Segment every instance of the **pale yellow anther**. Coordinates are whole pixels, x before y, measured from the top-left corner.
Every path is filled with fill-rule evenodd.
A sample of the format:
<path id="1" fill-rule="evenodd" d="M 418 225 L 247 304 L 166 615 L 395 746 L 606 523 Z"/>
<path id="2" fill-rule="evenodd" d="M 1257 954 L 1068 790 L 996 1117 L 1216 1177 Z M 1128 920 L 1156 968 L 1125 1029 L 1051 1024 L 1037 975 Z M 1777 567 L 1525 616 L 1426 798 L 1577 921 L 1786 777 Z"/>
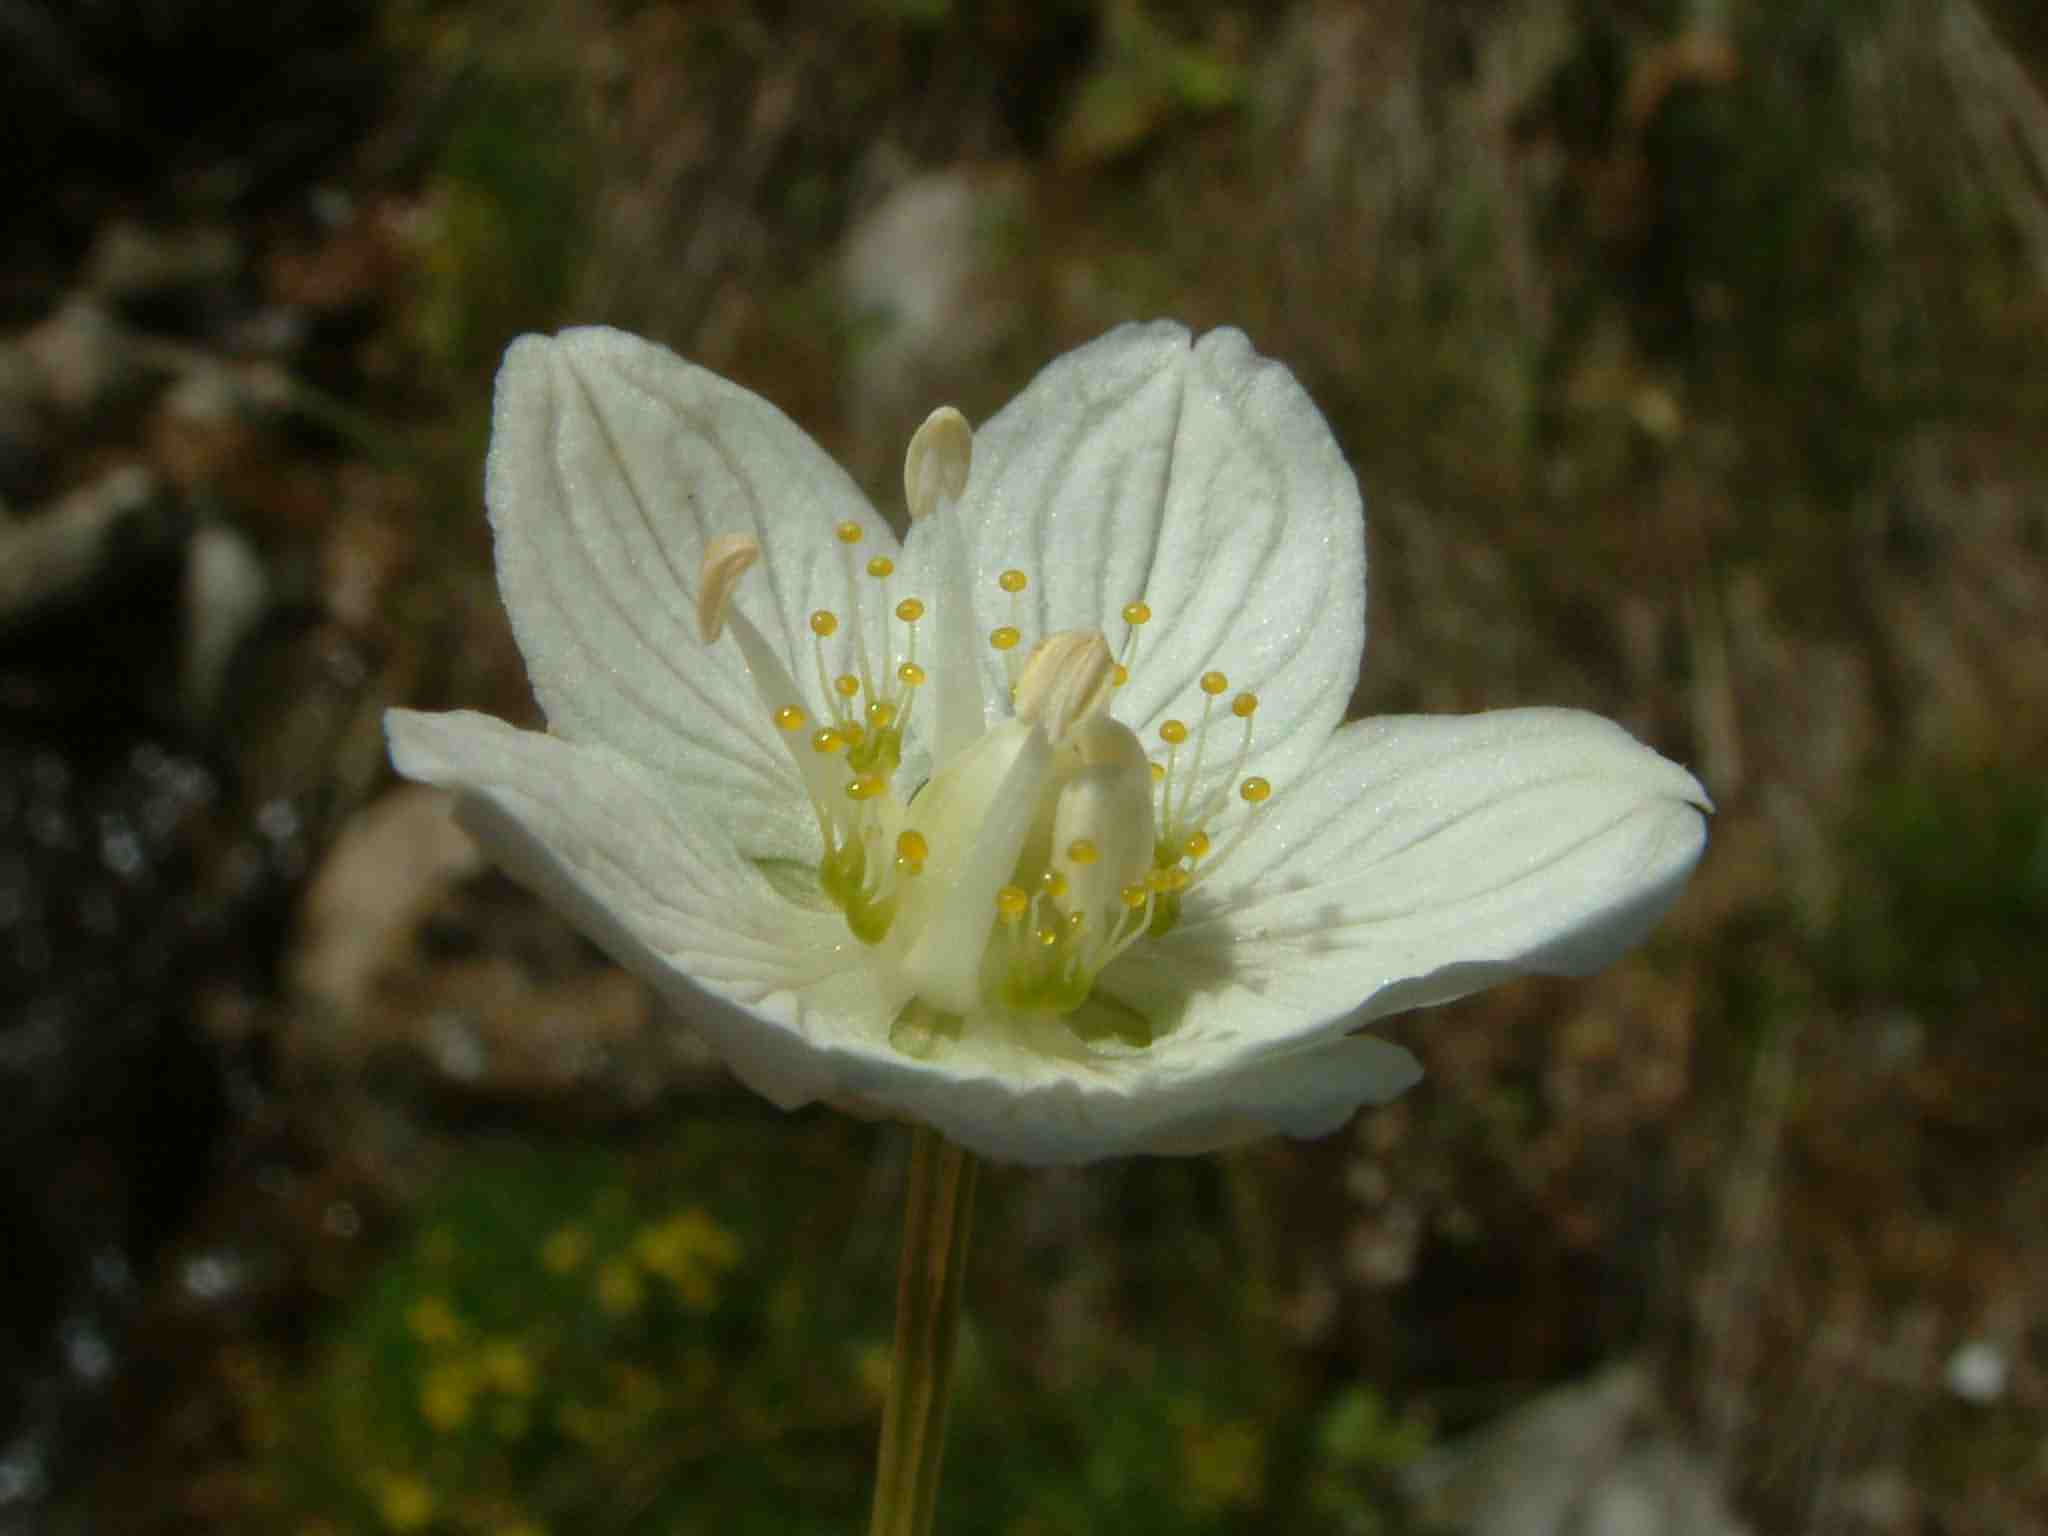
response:
<path id="1" fill-rule="evenodd" d="M 775 711 L 772 718 L 777 727 L 786 732 L 792 732 L 802 727 L 806 722 L 806 715 L 802 709 L 793 705 L 785 705 Z"/>
<path id="2" fill-rule="evenodd" d="M 1183 845 L 1186 856 L 1197 861 L 1209 852 L 1211 845 L 1210 839 L 1205 832 L 1198 830 L 1188 837 Z"/>
<path id="3" fill-rule="evenodd" d="M 1033 648 L 1022 669 L 1014 693 L 1014 712 L 1019 719 L 1040 724 L 1055 744 L 1098 709 L 1107 696 L 1112 660 L 1106 642 L 1098 630 L 1067 630 L 1047 636 Z"/>
<path id="4" fill-rule="evenodd" d="M 868 725 L 877 730 L 885 729 L 894 723 L 897 713 L 895 706 L 885 700 L 876 699 L 869 702 L 864 711 Z"/>
<path id="5" fill-rule="evenodd" d="M 1076 839 L 1069 843 L 1066 851 L 1068 859 L 1075 864 L 1085 866 L 1094 864 L 1099 857 L 1099 850 L 1096 844 L 1088 839 Z"/>
<path id="6" fill-rule="evenodd" d="M 1156 783 L 1164 780 L 1166 776 L 1165 766 L 1160 763 L 1154 762 L 1149 765 L 1150 777 Z"/>
<path id="7" fill-rule="evenodd" d="M 726 607 L 740 578 L 760 558 L 761 546 L 751 535 L 735 533 L 718 536 L 710 542 L 700 563 L 697 614 L 700 636 L 706 645 L 713 643 L 722 635 Z"/>
<path id="8" fill-rule="evenodd" d="M 1049 870 L 1041 876 L 1041 886 L 1047 896 L 1055 900 L 1064 898 L 1069 888 L 1067 879 L 1057 871 Z"/>
<path id="9" fill-rule="evenodd" d="M 894 562 L 888 557 L 879 555 L 870 558 L 866 565 L 867 574 L 876 579 L 885 579 L 894 573 Z"/>
<path id="10" fill-rule="evenodd" d="M 964 416 L 952 406 L 943 406 L 932 412 L 914 434 L 906 455 L 904 475 L 907 508 L 913 522 L 921 521 L 935 510 L 941 500 L 958 500 L 966 488 L 971 465 L 972 429 Z"/>
<path id="11" fill-rule="evenodd" d="M 841 674 L 834 679 L 833 684 L 834 689 L 842 698 L 854 698 L 860 691 L 860 683 L 858 678 L 851 674 Z"/>
<path id="12" fill-rule="evenodd" d="M 928 840 L 916 830 L 907 830 L 899 834 L 896 845 L 898 863 L 913 873 L 920 871 L 929 854 Z"/>
<path id="13" fill-rule="evenodd" d="M 1038 929 L 1035 935 L 1038 943 L 1043 947 L 1051 947 L 1057 943 L 1059 936 L 1058 932 L 1054 927 L 1046 926 Z"/>
<path id="14" fill-rule="evenodd" d="M 1161 724 L 1159 731 L 1160 738 L 1171 745 L 1177 746 L 1184 743 L 1188 737 L 1188 728 L 1185 723 L 1177 719 L 1168 719 Z"/>
<path id="15" fill-rule="evenodd" d="M 1112 687 L 1121 687 L 1128 683 L 1130 674 L 1128 667 L 1121 663 L 1117 663 L 1112 669 Z"/>
<path id="16" fill-rule="evenodd" d="M 1119 897 L 1122 905 L 1128 909 L 1136 910 L 1144 906 L 1149 895 L 1145 884 L 1127 884 L 1120 888 Z"/>
<path id="17" fill-rule="evenodd" d="M 1231 708 L 1234 715 L 1242 719 L 1249 719 L 1257 710 L 1259 701 L 1255 694 L 1247 691 L 1239 693 L 1233 701 Z"/>
<path id="18" fill-rule="evenodd" d="M 1124 605 L 1121 615 L 1126 624 L 1136 627 L 1141 626 L 1148 622 L 1152 615 L 1149 605 L 1141 601 L 1135 601 Z"/>
<path id="19" fill-rule="evenodd" d="M 1203 673 L 1199 681 L 1199 686 L 1204 693 L 1212 697 L 1219 696 L 1228 689 L 1228 680 L 1224 673 L 1213 670 Z"/>
<path id="20" fill-rule="evenodd" d="M 866 731 L 860 722 L 848 719 L 835 728 L 849 746 L 860 746 L 866 738 Z"/>
<path id="21" fill-rule="evenodd" d="M 859 543 L 863 536 L 863 529 L 859 523 L 849 520 L 838 523 L 835 528 L 835 537 L 843 544 L 851 545 Z"/>
<path id="22" fill-rule="evenodd" d="M 924 684 L 927 675 L 924 668 L 916 663 L 906 661 L 897 668 L 897 676 L 907 687 L 916 687 Z"/>
<path id="23" fill-rule="evenodd" d="M 813 751 L 819 754 L 831 754 L 839 751 L 847 745 L 846 739 L 838 730 L 827 727 L 816 731 L 811 738 L 811 746 Z"/>
<path id="24" fill-rule="evenodd" d="M 887 786 L 886 780 L 877 774 L 868 773 L 858 775 L 848 782 L 844 789 L 848 798 L 857 801 L 863 801 L 875 798 L 883 793 Z"/>
<path id="25" fill-rule="evenodd" d="M 1179 891 L 1186 888 L 1191 878 L 1190 873 L 1184 865 L 1175 864 L 1162 872 L 1164 888 L 1168 891 Z"/>
<path id="26" fill-rule="evenodd" d="M 829 637 L 835 633 L 839 622 L 837 616 L 829 610 L 821 609 L 812 612 L 809 618 L 809 626 L 813 633 L 821 638 Z"/>
<path id="27" fill-rule="evenodd" d="M 996 907 L 999 918 L 1006 923 L 1015 923 L 1024 916 L 1029 906 L 1029 897 L 1025 891 L 1015 885 L 1005 885 L 996 894 Z"/>
<path id="28" fill-rule="evenodd" d="M 925 606 L 921 600 L 913 597 L 904 599 L 897 604 L 894 611 L 897 618 L 908 624 L 914 624 L 924 616 Z"/>
<path id="29" fill-rule="evenodd" d="M 1004 570 L 998 577 L 998 585 L 1002 591 L 1013 595 L 1023 592 L 1029 583 L 1025 571 L 1013 568 Z"/>
<path id="30" fill-rule="evenodd" d="M 1240 795 L 1248 803 L 1255 805 L 1265 802 L 1271 796 L 1271 786 L 1268 780 L 1259 776 L 1252 776 L 1244 780 L 1240 786 Z"/>
<path id="31" fill-rule="evenodd" d="M 1015 626 L 999 626 L 991 632 L 989 644 L 998 651 L 1009 651 L 1017 646 L 1021 638 L 1019 631 Z"/>

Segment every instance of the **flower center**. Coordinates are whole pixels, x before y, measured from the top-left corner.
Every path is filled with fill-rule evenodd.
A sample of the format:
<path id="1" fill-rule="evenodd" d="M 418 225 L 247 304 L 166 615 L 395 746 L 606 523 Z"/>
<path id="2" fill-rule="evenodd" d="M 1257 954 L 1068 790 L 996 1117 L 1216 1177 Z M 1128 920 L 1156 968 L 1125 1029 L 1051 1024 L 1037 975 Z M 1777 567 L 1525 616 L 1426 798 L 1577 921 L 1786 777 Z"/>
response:
<path id="1" fill-rule="evenodd" d="M 970 1016 L 1070 1015 L 1087 1000 L 1101 971 L 1134 944 L 1172 929 L 1186 895 L 1237 846 L 1252 816 L 1220 850 L 1210 836 L 1249 752 L 1257 696 L 1230 692 L 1223 672 L 1204 673 L 1200 719 L 1162 722 L 1160 761 L 1105 706 L 1130 676 L 1151 610 L 1140 600 L 1124 607 L 1125 642 L 1117 655 L 1099 630 L 1054 631 L 1025 648 L 1027 572 L 1008 568 L 995 579 L 1010 614 L 985 637 L 1008 673 L 1008 712 L 991 725 L 973 649 L 974 611 L 952 513 L 965 484 L 971 438 L 959 413 L 941 410 L 912 439 L 905 484 L 914 521 L 937 515 L 932 601 L 895 590 L 896 564 L 884 553 L 860 560 L 863 527 L 850 521 L 835 528 L 857 603 L 880 602 L 889 612 L 881 654 L 869 654 L 861 614 L 811 613 L 813 687 L 802 687 L 731 598 L 760 545 L 742 534 L 713 540 L 701 569 L 697 616 L 707 644 L 731 630 L 761 701 L 804 783 L 822 837 L 818 885 L 869 952 L 901 1009 L 898 1043 L 920 1050 Z M 906 732 L 924 694 L 936 694 L 920 737 L 933 743 L 931 778 L 899 792 Z M 1203 791 L 1205 757 L 1225 715 L 1242 722 L 1229 775 Z M 1241 780 L 1237 790 L 1254 815 L 1271 793 L 1265 779 Z"/>

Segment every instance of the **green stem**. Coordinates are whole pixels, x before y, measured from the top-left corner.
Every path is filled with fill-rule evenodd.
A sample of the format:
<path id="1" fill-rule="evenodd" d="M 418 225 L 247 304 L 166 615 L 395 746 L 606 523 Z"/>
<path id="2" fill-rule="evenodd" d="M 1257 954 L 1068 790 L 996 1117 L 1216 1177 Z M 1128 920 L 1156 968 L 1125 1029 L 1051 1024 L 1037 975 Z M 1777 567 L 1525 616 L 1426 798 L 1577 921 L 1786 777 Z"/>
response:
<path id="1" fill-rule="evenodd" d="M 870 1536 L 929 1536 L 935 1509 L 978 1163 L 973 1156 L 921 1125 L 913 1130 L 898 1288 L 894 1349 L 880 1445 Z"/>

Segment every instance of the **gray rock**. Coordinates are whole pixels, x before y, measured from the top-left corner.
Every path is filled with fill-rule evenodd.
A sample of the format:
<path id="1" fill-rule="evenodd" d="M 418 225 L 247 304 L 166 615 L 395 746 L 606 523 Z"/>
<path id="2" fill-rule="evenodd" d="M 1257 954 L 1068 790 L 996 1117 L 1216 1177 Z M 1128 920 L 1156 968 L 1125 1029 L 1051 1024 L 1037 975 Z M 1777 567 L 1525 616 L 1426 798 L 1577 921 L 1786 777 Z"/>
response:
<path id="1" fill-rule="evenodd" d="M 1406 1473 L 1406 1491 L 1425 1515 L 1469 1536 L 1742 1536 L 1743 1529 L 1728 1512 L 1709 1471 L 1663 1420 L 1651 1374 L 1639 1361 L 1610 1366 L 1587 1381 L 1546 1392 L 1491 1426 L 1428 1454 Z"/>

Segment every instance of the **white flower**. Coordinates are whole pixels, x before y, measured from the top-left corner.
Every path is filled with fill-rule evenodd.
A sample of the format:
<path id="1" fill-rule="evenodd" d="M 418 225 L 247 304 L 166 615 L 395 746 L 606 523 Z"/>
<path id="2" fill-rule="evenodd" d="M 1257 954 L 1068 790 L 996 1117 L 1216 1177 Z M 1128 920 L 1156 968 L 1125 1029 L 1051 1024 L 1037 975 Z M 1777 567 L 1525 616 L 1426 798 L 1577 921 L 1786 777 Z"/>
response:
<path id="1" fill-rule="evenodd" d="M 465 821 L 494 857 L 676 1002 L 751 1086 L 785 1108 L 817 1100 L 920 1120 L 982 1155 L 1038 1163 L 1218 1147 L 1269 1132 L 1321 1135 L 1420 1076 L 1409 1053 L 1357 1031 L 1367 1022 L 1532 971 L 1584 973 L 1636 941 L 1673 900 L 1703 846 L 1705 796 L 1692 777 L 1599 717 L 1555 709 L 1340 724 L 1363 645 L 1363 528 L 1357 487 L 1323 420 L 1284 367 L 1256 357 L 1243 335 L 1157 324 L 1122 328 L 1057 361 L 979 432 L 939 410 L 912 441 L 905 474 L 913 528 L 903 544 L 819 448 L 765 401 L 632 336 L 594 328 L 516 342 L 500 374 L 486 484 L 500 584 L 550 730 L 528 733 L 475 713 L 389 715 L 392 755 L 403 774 L 459 791 Z"/>

